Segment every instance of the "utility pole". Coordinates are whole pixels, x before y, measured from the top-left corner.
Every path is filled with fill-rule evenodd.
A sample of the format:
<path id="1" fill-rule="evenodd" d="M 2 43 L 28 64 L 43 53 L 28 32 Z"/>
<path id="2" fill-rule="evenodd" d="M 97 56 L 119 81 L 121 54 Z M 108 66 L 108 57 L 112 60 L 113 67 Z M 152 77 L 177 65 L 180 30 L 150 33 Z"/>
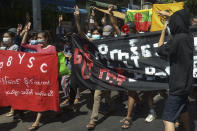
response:
<path id="1" fill-rule="evenodd" d="M 144 0 L 141 0 L 141 9 L 143 9 Z"/>
<path id="2" fill-rule="evenodd" d="M 127 8 L 132 9 L 133 7 L 133 0 L 130 0 L 129 3 L 129 7 Z"/>
<path id="3" fill-rule="evenodd" d="M 33 11 L 33 29 L 36 31 L 41 31 L 41 5 L 40 0 L 32 0 L 32 3 L 33 7 L 32 5 Z"/>

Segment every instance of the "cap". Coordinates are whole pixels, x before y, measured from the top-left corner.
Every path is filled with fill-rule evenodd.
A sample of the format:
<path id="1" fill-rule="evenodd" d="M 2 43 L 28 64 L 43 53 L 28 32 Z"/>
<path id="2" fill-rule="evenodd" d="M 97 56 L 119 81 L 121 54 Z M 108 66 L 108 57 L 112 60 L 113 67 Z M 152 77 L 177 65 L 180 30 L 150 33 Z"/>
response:
<path id="1" fill-rule="evenodd" d="M 113 29 L 112 26 L 108 25 L 106 25 L 105 27 L 104 25 L 103 32 L 103 36 L 108 36 L 112 33 Z"/>
<path id="2" fill-rule="evenodd" d="M 9 31 L 7 32 L 11 32 L 16 34 L 17 30 L 16 28 L 11 28 L 7 30 Z"/>

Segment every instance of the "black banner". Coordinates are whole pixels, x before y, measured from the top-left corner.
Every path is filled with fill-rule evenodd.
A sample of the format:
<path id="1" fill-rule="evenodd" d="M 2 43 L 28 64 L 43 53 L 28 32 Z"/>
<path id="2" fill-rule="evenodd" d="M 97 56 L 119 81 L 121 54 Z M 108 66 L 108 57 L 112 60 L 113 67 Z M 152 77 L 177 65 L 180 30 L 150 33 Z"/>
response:
<path id="1" fill-rule="evenodd" d="M 134 35 L 114 38 L 108 39 L 98 40 L 91 44 L 89 41 L 82 39 L 76 34 L 72 36 L 73 53 L 74 57 L 72 64 L 72 72 L 75 77 L 80 85 L 87 88 L 94 89 L 98 89 L 105 90 L 103 89 L 118 90 L 140 90 L 147 91 L 168 89 L 168 82 L 170 71 L 169 63 L 165 60 L 159 57 L 157 53 L 158 43 L 160 36 L 161 32 L 156 32 L 152 33 L 145 33 Z M 193 73 L 194 77 L 196 83 L 197 81 L 197 28 L 193 27 L 192 30 L 194 37 L 195 46 L 194 57 L 194 69 Z M 166 35 L 166 41 L 169 39 Z"/>

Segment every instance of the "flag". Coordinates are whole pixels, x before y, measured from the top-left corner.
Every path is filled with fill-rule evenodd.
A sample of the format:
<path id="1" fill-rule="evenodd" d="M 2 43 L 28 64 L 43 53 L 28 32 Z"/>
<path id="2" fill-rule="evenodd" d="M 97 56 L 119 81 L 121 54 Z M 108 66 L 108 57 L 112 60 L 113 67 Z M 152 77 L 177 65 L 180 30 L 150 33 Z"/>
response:
<path id="1" fill-rule="evenodd" d="M 143 10 L 128 10 L 126 14 L 125 21 L 125 23 L 129 21 L 130 21 L 134 22 L 136 26 L 136 30 L 139 31 L 148 31 L 149 26 L 151 25 L 152 15 L 152 9 L 147 9 Z"/>
<path id="2" fill-rule="evenodd" d="M 155 12 L 164 10 L 168 11 L 171 15 L 172 14 L 177 11 L 183 9 L 184 3 L 185 2 L 178 2 L 178 3 L 162 4 L 154 4 L 152 9 L 153 13 L 152 17 L 151 32 L 153 31 L 157 31 L 162 30 L 165 22 L 166 18 L 165 16 L 161 16 Z"/>

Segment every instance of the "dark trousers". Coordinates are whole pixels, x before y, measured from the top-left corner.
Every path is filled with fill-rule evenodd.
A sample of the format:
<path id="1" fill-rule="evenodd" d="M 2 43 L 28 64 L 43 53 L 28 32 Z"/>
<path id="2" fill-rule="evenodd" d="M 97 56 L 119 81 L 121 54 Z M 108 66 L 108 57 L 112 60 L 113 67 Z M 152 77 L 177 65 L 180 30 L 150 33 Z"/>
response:
<path id="1" fill-rule="evenodd" d="M 71 85 L 70 90 L 70 95 L 69 93 L 70 97 L 69 104 L 72 105 L 74 104 L 74 101 L 76 97 L 77 92 L 77 88 Z"/>

